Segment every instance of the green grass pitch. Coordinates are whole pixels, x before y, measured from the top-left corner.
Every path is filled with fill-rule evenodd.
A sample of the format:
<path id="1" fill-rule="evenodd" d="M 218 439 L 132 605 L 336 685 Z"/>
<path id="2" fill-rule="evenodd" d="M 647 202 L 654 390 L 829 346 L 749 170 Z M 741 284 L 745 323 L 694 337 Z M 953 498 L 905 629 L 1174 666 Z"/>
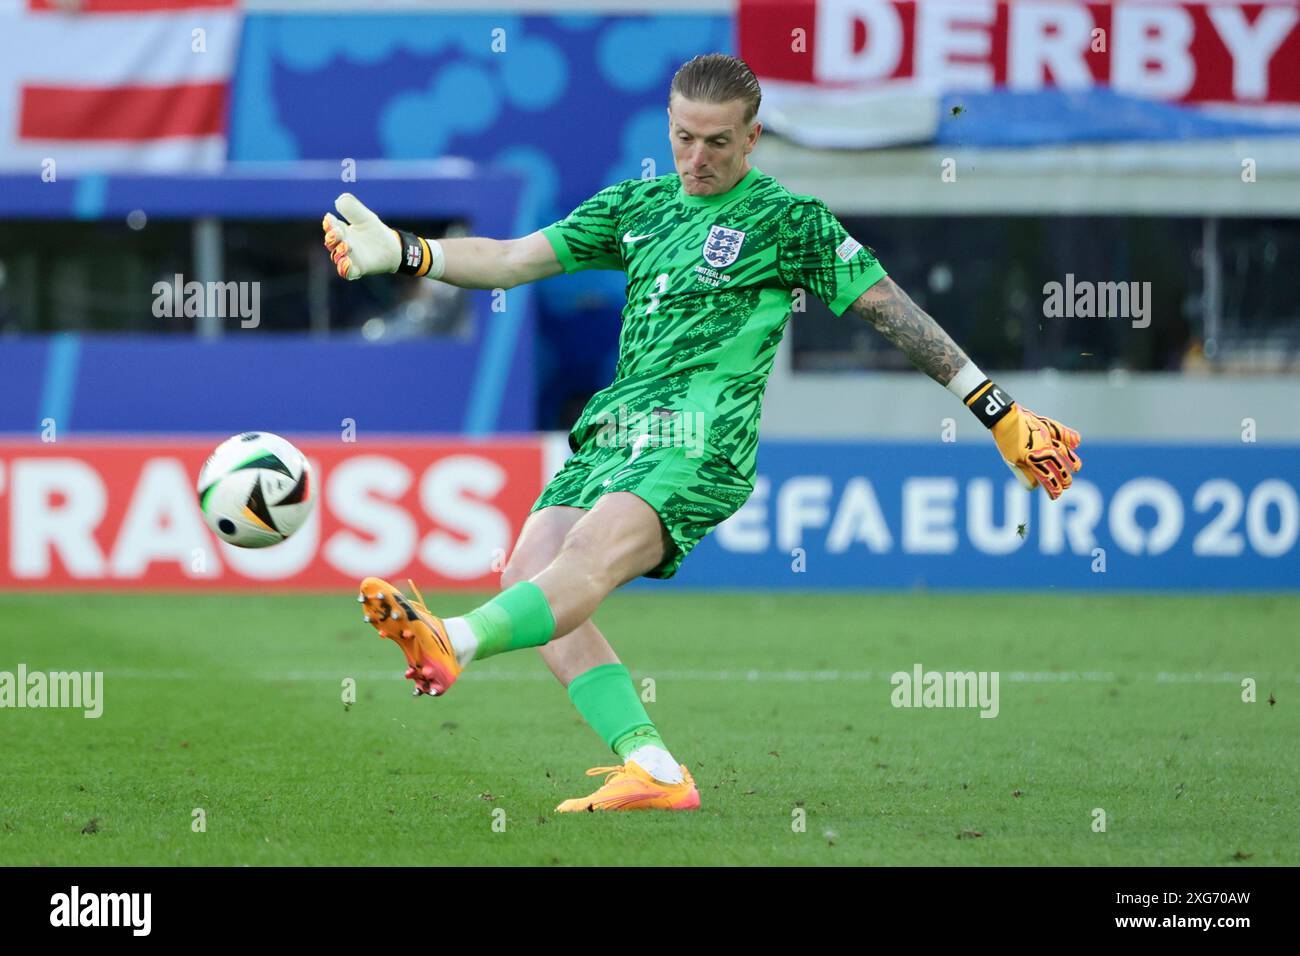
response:
<path id="1" fill-rule="evenodd" d="M 96 720 L 71 710 L 0 709 L 0 863 L 12 865 L 865 864 L 1296 865 L 1299 861 L 1300 709 L 1299 596 L 1153 596 L 886 594 L 822 595 L 705 594 L 668 589 L 614 595 L 597 617 L 637 679 L 654 678 L 654 702 L 646 705 L 669 745 L 695 771 L 704 804 L 698 813 L 556 814 L 556 803 L 591 789 L 584 769 L 615 762 L 531 650 L 476 663 L 446 699 L 411 698 L 400 653 L 363 624 L 352 595 L 0 595 L 0 669 L 104 671 L 104 713 Z M 927 669 L 1000 672 L 1000 714 L 987 720 L 971 709 L 895 709 L 888 675 L 919 662 Z M 453 614 L 474 606 L 474 595 L 432 596 L 431 607 Z M 1242 677 L 1257 680 L 1257 702 L 1242 702 Z M 357 680 L 356 703 L 343 706 L 342 681 Z M 1106 832 L 1094 832 L 1094 808 L 1105 811 Z M 196 807 L 205 815 L 206 831 L 192 829 Z"/>

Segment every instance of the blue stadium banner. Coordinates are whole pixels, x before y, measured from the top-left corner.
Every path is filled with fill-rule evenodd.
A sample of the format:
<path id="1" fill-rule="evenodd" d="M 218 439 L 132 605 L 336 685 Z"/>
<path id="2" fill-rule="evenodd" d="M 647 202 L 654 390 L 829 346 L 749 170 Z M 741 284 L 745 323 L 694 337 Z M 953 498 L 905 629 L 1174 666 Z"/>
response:
<path id="1" fill-rule="evenodd" d="M 1293 590 L 1300 586 L 1300 446 L 1246 444 L 1213 446 L 1089 443 L 1085 435 L 1082 471 L 1069 492 L 1053 503 L 1042 491 L 1025 492 L 1005 467 L 992 444 L 765 442 L 760 449 L 756 490 L 743 509 L 712 533 L 685 562 L 675 581 L 692 586 L 776 589 L 849 589 L 872 588 L 1139 590 Z"/>

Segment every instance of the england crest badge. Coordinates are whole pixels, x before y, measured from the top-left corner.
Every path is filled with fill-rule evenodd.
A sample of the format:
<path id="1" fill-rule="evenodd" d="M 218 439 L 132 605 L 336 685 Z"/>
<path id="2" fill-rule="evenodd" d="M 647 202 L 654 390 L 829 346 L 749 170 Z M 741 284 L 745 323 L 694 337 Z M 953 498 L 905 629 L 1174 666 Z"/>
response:
<path id="1" fill-rule="evenodd" d="M 741 246 L 745 237 L 745 232 L 713 225 L 703 247 L 703 257 L 711 267 L 722 268 L 734 263 L 738 257 Z"/>

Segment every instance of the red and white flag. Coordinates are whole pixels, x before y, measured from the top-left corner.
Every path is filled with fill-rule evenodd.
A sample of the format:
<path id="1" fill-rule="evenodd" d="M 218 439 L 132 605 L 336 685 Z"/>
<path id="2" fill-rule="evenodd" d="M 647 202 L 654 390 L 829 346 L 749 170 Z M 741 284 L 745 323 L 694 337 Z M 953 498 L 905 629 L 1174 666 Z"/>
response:
<path id="1" fill-rule="evenodd" d="M 237 0 L 0 0 L 0 170 L 41 172 L 46 160 L 54 160 L 59 176 L 102 171 L 172 171 L 220 168 L 226 157 L 228 104 L 238 48 L 241 14 Z"/>

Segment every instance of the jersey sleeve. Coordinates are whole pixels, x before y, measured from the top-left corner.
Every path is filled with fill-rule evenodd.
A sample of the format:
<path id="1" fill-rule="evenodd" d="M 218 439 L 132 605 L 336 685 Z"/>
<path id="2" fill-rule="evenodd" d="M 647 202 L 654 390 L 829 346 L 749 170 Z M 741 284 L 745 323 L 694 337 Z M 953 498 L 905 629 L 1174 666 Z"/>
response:
<path id="1" fill-rule="evenodd" d="M 856 298 L 887 274 L 872 250 L 854 239 L 820 199 L 791 204 L 779 233 L 778 274 L 782 282 L 790 288 L 804 288 L 821 300 L 838 316 L 843 314 Z"/>
<path id="2" fill-rule="evenodd" d="M 619 183 L 606 188 L 582 203 L 566 217 L 542 229 L 565 272 L 570 273 L 585 270 L 622 270 L 624 266 L 617 224 L 625 192 L 625 184 Z"/>

